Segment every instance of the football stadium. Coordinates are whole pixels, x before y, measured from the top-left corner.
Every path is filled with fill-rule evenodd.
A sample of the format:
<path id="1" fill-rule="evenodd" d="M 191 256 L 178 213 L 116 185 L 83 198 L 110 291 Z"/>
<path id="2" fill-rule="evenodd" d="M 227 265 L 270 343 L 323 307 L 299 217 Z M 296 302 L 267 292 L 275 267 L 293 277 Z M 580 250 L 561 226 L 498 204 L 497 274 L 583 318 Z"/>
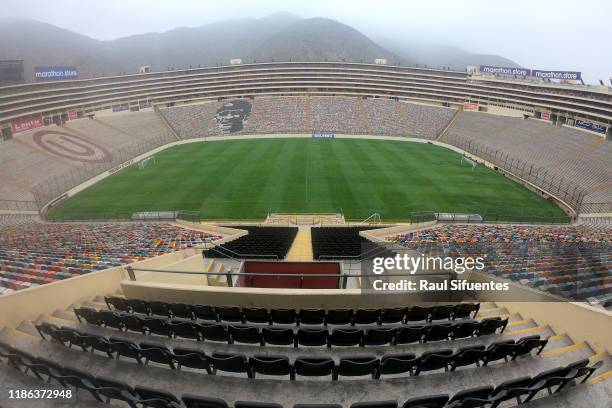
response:
<path id="1" fill-rule="evenodd" d="M 241 62 L 78 79 L 70 78 L 71 70 L 36 71 L 36 81 L 0 86 L 0 407 L 332 408 L 611 407 L 612 379 L 612 88 L 569 80 L 553 81 L 479 65 L 457 70 L 398 65 L 377 61 Z"/>

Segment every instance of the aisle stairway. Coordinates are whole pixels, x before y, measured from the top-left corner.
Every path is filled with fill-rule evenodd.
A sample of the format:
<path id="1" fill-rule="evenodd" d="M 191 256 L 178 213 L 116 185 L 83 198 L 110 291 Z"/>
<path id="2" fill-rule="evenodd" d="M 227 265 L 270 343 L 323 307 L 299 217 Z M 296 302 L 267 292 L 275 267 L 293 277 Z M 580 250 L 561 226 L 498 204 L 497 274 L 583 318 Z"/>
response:
<path id="1" fill-rule="evenodd" d="M 221 398 L 232 405 L 237 400 L 276 402 L 290 408 L 297 402 L 306 403 L 335 402 L 347 407 L 354 402 L 396 399 L 401 403 L 409 397 L 443 393 L 453 394 L 460 390 L 487 384 L 497 385 L 504 381 L 527 375 L 532 376 L 540 372 L 587 358 L 591 364 L 600 360 L 605 363 L 584 386 L 570 387 L 560 394 L 539 398 L 522 407 L 581 408 L 605 408 L 612 390 L 612 360 L 607 353 L 596 354 L 586 343 L 574 344 L 569 337 L 527 317 L 510 313 L 492 303 L 483 303 L 476 319 L 499 316 L 509 318 L 509 325 L 502 334 L 438 342 L 350 348 L 301 348 L 205 342 L 120 331 L 110 328 L 79 323 L 71 308 L 42 315 L 33 322 L 24 321 L 15 329 L 6 328 L 0 332 L 0 341 L 38 357 L 44 357 L 64 366 L 85 370 L 92 374 L 136 385 L 161 389 L 179 396 L 185 393 Z M 424 374 L 412 377 L 359 380 L 343 379 L 339 381 L 268 379 L 258 377 L 254 380 L 225 374 L 209 375 L 186 370 L 172 370 L 161 364 L 138 365 L 131 360 L 111 359 L 101 354 L 84 352 L 77 347 L 67 348 L 54 341 L 42 340 L 34 326 L 43 322 L 75 328 L 81 332 L 140 342 L 149 342 L 170 347 L 185 346 L 211 354 L 215 352 L 273 355 L 278 354 L 285 355 L 292 359 L 298 356 L 326 355 L 335 359 L 351 354 L 380 356 L 385 353 L 397 353 L 408 352 L 416 354 L 443 348 L 455 349 L 472 344 L 487 344 L 504 339 L 515 339 L 536 333 L 543 338 L 549 337 L 549 342 L 541 356 L 528 356 L 509 362 L 480 367 L 465 367 L 451 373 L 447 372 Z M 0 381 L 6 389 L 35 388 L 60 388 L 55 385 L 46 384 L 5 364 L 0 364 Z M 61 406 L 72 407 L 99 407 L 108 406 L 96 401 L 85 391 L 79 389 L 76 399 Z M 108 308 L 101 296 L 77 305 L 103 310 Z M 24 407 L 22 401 L 10 400 L 5 392 L 0 397 L 0 406 L 5 408 Z M 28 407 L 55 407 L 51 401 L 32 401 L 27 402 Z"/>
<path id="2" fill-rule="evenodd" d="M 299 230 L 287 255 L 285 259 L 287 261 L 312 261 L 313 259 L 312 247 L 311 238 L 311 226 L 298 226 Z"/>

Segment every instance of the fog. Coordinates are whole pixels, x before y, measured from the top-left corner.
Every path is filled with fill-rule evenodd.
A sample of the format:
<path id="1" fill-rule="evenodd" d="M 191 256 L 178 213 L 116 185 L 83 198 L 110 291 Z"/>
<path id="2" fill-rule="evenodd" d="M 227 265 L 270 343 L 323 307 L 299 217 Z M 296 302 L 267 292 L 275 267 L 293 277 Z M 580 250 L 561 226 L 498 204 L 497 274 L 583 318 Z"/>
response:
<path id="1" fill-rule="evenodd" d="M 612 0 L 557 1 L 539 0 L 484 1 L 430 0 L 423 2 L 404 0 L 378 0 L 374 1 L 352 0 L 310 0 L 306 1 L 254 0 L 209 1 L 197 0 L 62 0 L 58 1 L 38 0 L 2 0 L 2 17 L 28 17 L 62 27 L 97 39 L 106 40 L 148 32 L 161 32 L 184 26 L 198 26 L 221 20 L 244 18 L 257 18 L 278 12 L 288 12 L 303 18 L 318 17 L 331 18 L 354 27 L 372 38 L 408 39 L 422 44 L 433 43 L 459 47 L 472 52 L 499 55 L 510 59 L 527 68 L 583 71 L 585 81 L 594 82 L 602 78 L 608 85 L 612 72 L 612 25 L 609 20 L 612 13 Z"/>

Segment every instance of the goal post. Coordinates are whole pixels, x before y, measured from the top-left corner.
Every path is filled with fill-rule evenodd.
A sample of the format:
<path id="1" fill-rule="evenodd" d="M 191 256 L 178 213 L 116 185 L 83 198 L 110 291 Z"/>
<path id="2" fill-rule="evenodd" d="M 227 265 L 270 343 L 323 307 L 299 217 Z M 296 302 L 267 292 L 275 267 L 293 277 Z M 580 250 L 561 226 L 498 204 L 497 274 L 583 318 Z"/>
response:
<path id="1" fill-rule="evenodd" d="M 462 155 L 460 164 L 466 164 L 471 166 L 473 171 L 475 169 L 478 163 L 476 162 L 464 155 Z"/>
<path id="2" fill-rule="evenodd" d="M 156 159 L 155 155 L 153 155 L 148 157 L 147 157 L 137 163 L 139 170 L 143 170 L 144 169 L 150 164 L 154 164 L 156 163 Z"/>

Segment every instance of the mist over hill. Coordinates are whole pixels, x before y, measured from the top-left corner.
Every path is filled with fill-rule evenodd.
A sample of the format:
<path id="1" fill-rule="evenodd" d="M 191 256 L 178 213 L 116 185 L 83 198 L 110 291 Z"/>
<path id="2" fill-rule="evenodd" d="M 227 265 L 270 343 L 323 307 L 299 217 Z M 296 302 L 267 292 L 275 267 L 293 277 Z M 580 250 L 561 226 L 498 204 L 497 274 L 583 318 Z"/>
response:
<path id="1" fill-rule="evenodd" d="M 463 70 L 469 64 L 483 64 L 517 66 L 513 61 L 493 55 L 478 55 L 453 47 L 425 45 L 415 40 L 406 41 L 402 39 L 374 41 L 352 27 L 333 20 L 322 18 L 303 19 L 289 13 L 278 13 L 263 18 L 237 19 L 212 23 L 197 27 L 182 27 L 161 33 L 147 33 L 106 41 L 97 40 L 53 25 L 29 19 L 0 19 L 0 59 L 23 59 L 26 79 L 32 81 L 34 66 L 74 65 L 78 68 L 80 78 L 138 72 L 138 68 L 143 65 L 151 65 L 154 71 L 221 64 L 227 64 L 231 58 L 241 58 L 244 63 L 271 61 L 335 61 L 372 62 L 376 58 L 386 58 L 389 64 L 415 64 Z"/>

